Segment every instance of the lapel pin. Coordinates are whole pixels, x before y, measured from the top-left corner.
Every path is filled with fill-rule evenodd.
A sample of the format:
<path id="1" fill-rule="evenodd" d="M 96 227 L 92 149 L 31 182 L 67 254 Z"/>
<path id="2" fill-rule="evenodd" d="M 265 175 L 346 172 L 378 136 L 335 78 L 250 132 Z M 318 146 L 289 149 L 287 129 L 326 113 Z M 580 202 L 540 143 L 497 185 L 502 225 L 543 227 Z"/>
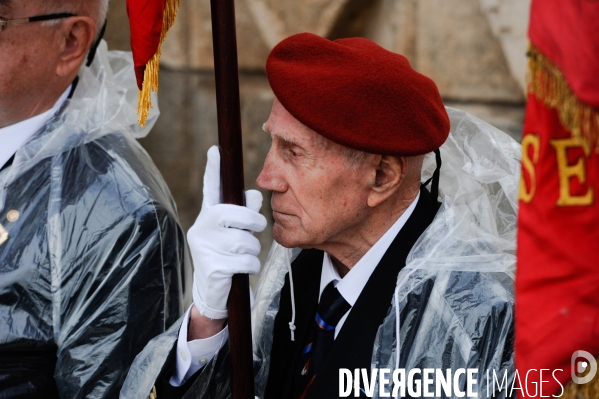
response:
<path id="1" fill-rule="evenodd" d="M 8 238 L 8 233 L 2 225 L 1 223 L 0 226 L 0 245 L 2 245 Z"/>
<path id="2" fill-rule="evenodd" d="M 16 210 L 11 210 L 7 213 L 6 217 L 8 221 L 12 223 L 17 221 L 19 219 L 20 215 L 18 211 Z"/>

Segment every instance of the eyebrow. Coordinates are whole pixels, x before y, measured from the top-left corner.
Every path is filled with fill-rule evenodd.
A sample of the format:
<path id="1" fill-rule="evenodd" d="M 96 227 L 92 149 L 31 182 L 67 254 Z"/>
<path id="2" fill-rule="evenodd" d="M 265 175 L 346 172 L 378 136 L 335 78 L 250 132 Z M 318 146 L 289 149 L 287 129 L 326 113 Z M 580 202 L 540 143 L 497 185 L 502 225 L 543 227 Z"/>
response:
<path id="1" fill-rule="evenodd" d="M 266 124 L 265 122 L 262 126 L 262 130 L 267 133 L 271 135 L 275 135 L 285 142 L 289 144 L 304 148 L 302 146 L 285 134 L 275 133 L 272 132 L 266 128 Z"/>
<path id="2" fill-rule="evenodd" d="M 263 123 L 262 130 L 271 135 L 275 135 L 281 140 L 287 144 L 290 145 L 296 146 L 302 149 L 304 153 L 305 157 L 307 161 L 313 163 L 315 160 L 315 154 L 304 145 L 298 143 L 287 135 L 278 133 L 274 133 L 270 131 L 266 128 L 266 123 Z"/>

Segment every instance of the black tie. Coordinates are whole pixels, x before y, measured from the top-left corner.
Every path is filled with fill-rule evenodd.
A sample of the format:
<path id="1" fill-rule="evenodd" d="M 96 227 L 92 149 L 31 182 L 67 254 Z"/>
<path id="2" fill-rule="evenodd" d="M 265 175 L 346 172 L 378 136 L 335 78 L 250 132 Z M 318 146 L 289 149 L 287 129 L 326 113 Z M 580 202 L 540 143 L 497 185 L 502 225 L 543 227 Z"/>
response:
<path id="1" fill-rule="evenodd" d="M 324 361 L 334 341 L 335 329 L 339 321 L 343 316 L 351 307 L 342 296 L 334 285 L 334 282 L 330 282 L 326 287 L 322 293 L 313 325 L 309 341 L 305 346 L 302 352 L 300 364 L 302 365 L 297 381 L 296 397 L 303 398 L 306 394 Z"/>

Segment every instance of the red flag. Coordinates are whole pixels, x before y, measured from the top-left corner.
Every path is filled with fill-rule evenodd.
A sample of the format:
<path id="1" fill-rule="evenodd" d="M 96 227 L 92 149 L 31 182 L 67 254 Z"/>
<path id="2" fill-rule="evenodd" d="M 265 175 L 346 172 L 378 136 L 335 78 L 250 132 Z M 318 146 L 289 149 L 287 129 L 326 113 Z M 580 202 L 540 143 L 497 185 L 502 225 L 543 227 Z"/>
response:
<path id="1" fill-rule="evenodd" d="M 599 31 L 598 27 L 599 3 L 595 0 L 533 0 L 532 4 L 529 37 L 533 45 L 543 54 L 550 59 L 563 74 L 569 86 L 580 101 L 596 108 L 599 107 Z"/>
<path id="2" fill-rule="evenodd" d="M 139 95 L 138 112 L 140 125 L 144 126 L 151 104 L 150 95 L 151 91 L 158 92 L 158 76 L 161 47 L 167 32 L 173 24 L 175 19 L 180 0 L 127 0 L 127 11 L 130 22 L 131 42 L 137 83 L 140 91 Z"/>
<path id="3" fill-rule="evenodd" d="M 595 358 L 599 355 L 599 62 L 599 3 L 588 0 L 533 0 L 529 36 L 532 43 L 529 56 L 529 91 L 522 145 L 523 151 L 518 233 L 518 265 L 516 281 L 516 365 L 525 390 L 519 396 L 530 397 L 538 389 L 540 369 L 548 369 L 543 378 L 543 395 L 559 394 L 577 371 L 571 361 L 574 353 L 580 350 L 588 352 Z M 585 386 L 572 384 L 567 389 L 566 396 L 579 389 L 596 392 L 598 378 Z M 535 378 L 524 380 L 524 374 L 534 369 Z"/>

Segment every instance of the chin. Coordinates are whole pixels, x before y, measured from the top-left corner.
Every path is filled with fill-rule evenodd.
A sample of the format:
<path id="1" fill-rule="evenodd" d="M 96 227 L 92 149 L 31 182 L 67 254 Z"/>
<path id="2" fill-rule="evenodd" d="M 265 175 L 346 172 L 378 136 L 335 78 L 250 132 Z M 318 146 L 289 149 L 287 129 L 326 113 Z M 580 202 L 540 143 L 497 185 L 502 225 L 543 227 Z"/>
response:
<path id="1" fill-rule="evenodd" d="M 300 237 L 295 236 L 289 228 L 286 229 L 279 225 L 275 222 L 273 229 L 273 237 L 275 241 L 284 247 L 289 248 L 296 248 L 307 249 L 314 248 L 314 242 L 300 236 Z"/>
<path id="2" fill-rule="evenodd" d="M 293 235 L 289 229 L 286 229 L 279 224 L 275 222 L 273 229 L 273 237 L 275 241 L 284 247 L 289 248 L 294 248 L 302 246 L 302 242 L 293 237 Z"/>
<path id="3" fill-rule="evenodd" d="M 293 241 L 288 239 L 287 235 L 277 230 L 282 230 L 279 228 L 273 227 L 273 237 L 275 241 L 284 247 L 289 248 L 295 248 L 296 246 Z"/>

